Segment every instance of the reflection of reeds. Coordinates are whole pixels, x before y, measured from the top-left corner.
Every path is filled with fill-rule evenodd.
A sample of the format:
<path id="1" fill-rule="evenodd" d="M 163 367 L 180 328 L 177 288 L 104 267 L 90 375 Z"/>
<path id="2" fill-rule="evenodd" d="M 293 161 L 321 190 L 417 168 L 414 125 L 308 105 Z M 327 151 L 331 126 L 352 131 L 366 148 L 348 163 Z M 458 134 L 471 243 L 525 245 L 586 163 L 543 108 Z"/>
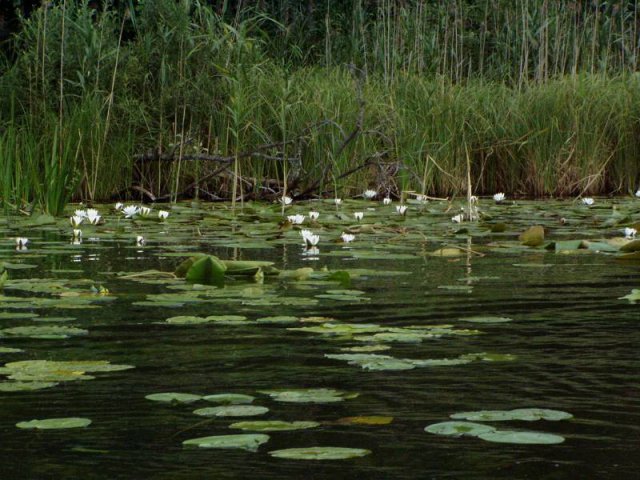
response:
<path id="1" fill-rule="evenodd" d="M 275 11 L 270 19 L 252 9 L 229 19 L 198 3 L 157 0 L 124 18 L 111 11 L 97 12 L 71 1 L 33 14 L 16 37 L 17 60 L 7 61 L 0 83 L 0 135 L 1 203 L 19 207 L 34 203 L 55 214 L 71 198 L 108 199 L 134 185 L 158 196 L 178 198 L 181 192 L 206 198 L 244 199 L 267 194 L 271 198 L 306 191 L 341 196 L 358 195 L 371 184 L 435 195 L 505 192 L 541 196 L 635 191 L 640 173 L 640 81 L 636 74 L 636 11 L 581 7 L 575 2 L 532 2 L 499 0 L 439 2 L 377 2 L 375 8 L 356 0 L 345 12 L 300 14 L 288 2 L 290 29 L 283 28 Z M 320 14 L 321 22 L 313 28 L 296 29 L 314 20 Z M 468 169 L 473 185 L 468 188 Z"/>

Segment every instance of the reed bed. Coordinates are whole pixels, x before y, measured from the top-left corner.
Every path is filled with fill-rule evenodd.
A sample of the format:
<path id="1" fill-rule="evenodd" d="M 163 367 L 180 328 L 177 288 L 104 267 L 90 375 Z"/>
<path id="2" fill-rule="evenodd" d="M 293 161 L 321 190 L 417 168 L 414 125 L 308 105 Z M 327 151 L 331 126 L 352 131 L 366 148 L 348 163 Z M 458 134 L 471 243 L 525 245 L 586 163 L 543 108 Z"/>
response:
<path id="1" fill-rule="evenodd" d="M 385 0 L 374 9 L 356 1 L 348 16 L 319 10 L 305 16 L 291 6 L 288 26 L 272 11 L 219 12 L 199 2 L 159 0 L 132 11 L 94 10 L 85 3 L 68 1 L 32 12 L 12 41 L 12 55 L 5 57 L 0 80 L 0 202 L 7 208 L 29 210 L 36 207 L 57 215 L 69 200 L 95 201 L 122 198 L 175 200 L 186 197 L 240 201 L 256 198 L 274 199 L 286 193 L 300 198 L 319 195 L 356 196 L 369 187 L 394 196 L 408 190 L 444 197 L 466 193 L 468 155 L 475 194 L 506 191 L 513 195 L 532 196 L 629 193 L 640 182 L 640 77 L 636 72 L 636 11 L 625 3 L 615 12 L 603 8 L 560 9 L 560 3 L 489 0 L 482 2 L 405 2 L 405 6 Z M 302 22 L 318 22 L 301 28 Z"/>

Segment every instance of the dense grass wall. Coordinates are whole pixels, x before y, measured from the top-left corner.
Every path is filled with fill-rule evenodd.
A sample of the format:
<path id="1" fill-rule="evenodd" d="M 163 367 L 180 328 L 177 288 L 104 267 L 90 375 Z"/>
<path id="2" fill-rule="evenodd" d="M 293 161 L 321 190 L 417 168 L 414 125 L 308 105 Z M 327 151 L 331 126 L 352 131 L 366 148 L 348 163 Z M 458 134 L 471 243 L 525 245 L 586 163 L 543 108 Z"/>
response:
<path id="1" fill-rule="evenodd" d="M 291 194 L 305 196 L 324 194 L 354 195 L 371 186 L 392 195 L 408 189 L 440 196 L 459 194 L 466 189 L 466 161 L 470 159 L 475 193 L 502 191 L 526 196 L 628 193 L 640 182 L 640 77 L 636 71 L 638 36 L 636 10 L 623 1 L 615 12 L 610 7 L 561 9 L 558 2 L 535 1 L 427 2 L 377 2 L 375 8 L 364 2 L 354 2 L 349 13 L 312 10 L 309 28 L 302 28 L 304 14 L 289 6 L 289 23 L 284 23 L 286 8 L 269 17 L 255 8 L 233 12 L 235 17 L 195 1 L 156 0 L 130 10 L 95 9 L 84 2 L 67 1 L 33 11 L 13 38 L 0 72 L 0 202 L 11 208 L 41 207 L 56 214 L 70 198 L 94 201 L 127 196 L 166 199 L 197 195 L 209 199 L 278 197 L 286 185 Z"/>

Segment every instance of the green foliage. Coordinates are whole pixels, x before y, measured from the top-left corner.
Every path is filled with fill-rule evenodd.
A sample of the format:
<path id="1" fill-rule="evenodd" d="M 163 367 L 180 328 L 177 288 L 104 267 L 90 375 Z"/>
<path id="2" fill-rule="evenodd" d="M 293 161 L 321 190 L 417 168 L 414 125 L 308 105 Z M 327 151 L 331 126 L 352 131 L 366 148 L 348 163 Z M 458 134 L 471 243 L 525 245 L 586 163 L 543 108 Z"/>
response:
<path id="1" fill-rule="evenodd" d="M 163 198 L 178 198 L 180 194 L 241 199 L 251 196 L 307 193 L 343 196 L 357 195 L 370 185 L 386 195 L 411 190 L 438 195 L 455 195 L 466 191 L 466 157 L 470 156 L 474 193 L 502 191 L 539 196 L 635 191 L 640 173 L 640 96 L 633 12 L 571 2 L 532 2 L 497 0 L 442 2 L 321 2 L 302 9 L 294 2 L 237 12 L 230 6 L 215 10 L 203 2 L 160 0 L 140 3 L 126 14 L 112 9 L 94 10 L 85 2 L 66 2 L 35 10 L 22 23 L 11 44 L 14 54 L 0 62 L 0 201 L 5 209 L 41 209 L 57 216 L 69 199 L 93 201 L 124 195 L 134 185 Z"/>

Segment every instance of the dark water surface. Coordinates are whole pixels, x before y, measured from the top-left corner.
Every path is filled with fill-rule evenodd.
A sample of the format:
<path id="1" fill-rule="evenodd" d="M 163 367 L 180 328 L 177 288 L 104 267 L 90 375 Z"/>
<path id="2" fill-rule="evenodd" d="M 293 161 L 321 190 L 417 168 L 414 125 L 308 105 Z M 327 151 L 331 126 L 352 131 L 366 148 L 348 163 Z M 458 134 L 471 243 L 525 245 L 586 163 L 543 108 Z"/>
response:
<path id="1" fill-rule="evenodd" d="M 297 245 L 277 245 L 271 249 L 236 249 L 206 246 L 200 248 L 224 258 L 239 257 L 274 261 L 278 268 L 318 267 L 407 271 L 409 276 L 364 275 L 353 279 L 349 288 L 364 291 L 369 301 L 355 303 L 321 298 L 316 305 L 258 307 L 235 301 L 187 305 L 177 308 L 131 305 L 151 293 L 177 293 L 161 286 L 117 279 L 107 272 L 155 269 L 172 270 L 180 258 L 158 256 L 162 245 L 134 248 L 128 240 L 103 242 L 103 249 L 18 257 L 37 269 L 10 271 L 13 277 L 93 278 L 118 297 L 98 309 L 39 312 L 43 316 L 72 316 L 77 319 L 63 324 L 89 329 L 89 335 L 55 340 L 23 338 L 2 339 L 2 346 L 21 347 L 25 353 L 2 354 L 1 360 L 102 360 L 136 366 L 130 370 L 96 374 L 94 380 L 66 382 L 44 390 L 0 393 L 1 478 L 261 479 L 442 478 L 497 479 L 640 478 L 640 311 L 638 305 L 618 299 L 640 285 L 640 269 L 637 263 L 624 264 L 607 255 L 562 255 L 539 250 L 523 253 L 490 253 L 483 257 L 440 258 L 426 257 L 403 260 L 362 260 L 322 255 L 315 263 L 304 260 Z M 323 356 L 359 344 L 286 329 L 300 325 L 163 325 L 166 317 L 189 315 L 241 314 L 253 319 L 270 315 L 325 316 L 344 322 L 405 326 L 441 324 L 481 330 L 480 335 L 443 337 L 416 343 L 393 343 L 386 353 L 399 358 L 452 358 L 465 353 L 486 352 L 515 355 L 515 360 L 392 371 L 371 371 Z M 191 411 L 209 404 L 172 405 L 145 400 L 145 394 L 173 391 L 206 394 L 230 392 L 256 395 L 255 404 L 269 407 L 268 414 L 253 419 L 312 420 L 323 423 L 318 429 L 270 433 L 271 439 L 257 451 L 182 448 L 181 442 L 189 438 L 247 432 L 227 429 L 229 424 L 243 419 L 197 417 Z M 566 439 L 559 445 L 516 445 L 492 443 L 469 437 L 453 438 L 426 433 L 423 428 L 464 410 L 506 409 L 540 407 L 570 412 L 575 418 L 568 421 L 509 422 L 498 426 L 559 434 Z M 333 387 L 359 393 L 357 398 L 331 404 L 280 403 L 256 392 L 260 389 Z M 307 461 L 272 458 L 267 452 L 278 449 L 322 445 L 370 449 L 371 456 L 339 461 Z M 90 418 L 93 422 L 88 428 L 50 431 L 20 430 L 14 424 L 27 419 L 73 416 Z M 263 287 L 275 294 L 308 298 L 339 286 L 266 279 Z M 394 421 L 387 425 L 342 425 L 335 422 L 339 418 L 368 415 L 392 416 Z M 474 324 L 459 319 L 476 315 L 496 315 L 514 319 L 508 324 Z M 37 324 L 31 320 L 0 320 L 7 326 Z M 6 242 L 3 260 L 17 261 Z M 472 285 L 472 291 L 437 288 Z M 49 234 L 37 238 L 54 242 L 60 237 Z M 323 254 L 343 248 L 336 245 L 322 248 Z M 77 273 L 54 273 L 66 269 L 83 270 Z M 249 283 L 228 288 L 252 287 Z"/>

